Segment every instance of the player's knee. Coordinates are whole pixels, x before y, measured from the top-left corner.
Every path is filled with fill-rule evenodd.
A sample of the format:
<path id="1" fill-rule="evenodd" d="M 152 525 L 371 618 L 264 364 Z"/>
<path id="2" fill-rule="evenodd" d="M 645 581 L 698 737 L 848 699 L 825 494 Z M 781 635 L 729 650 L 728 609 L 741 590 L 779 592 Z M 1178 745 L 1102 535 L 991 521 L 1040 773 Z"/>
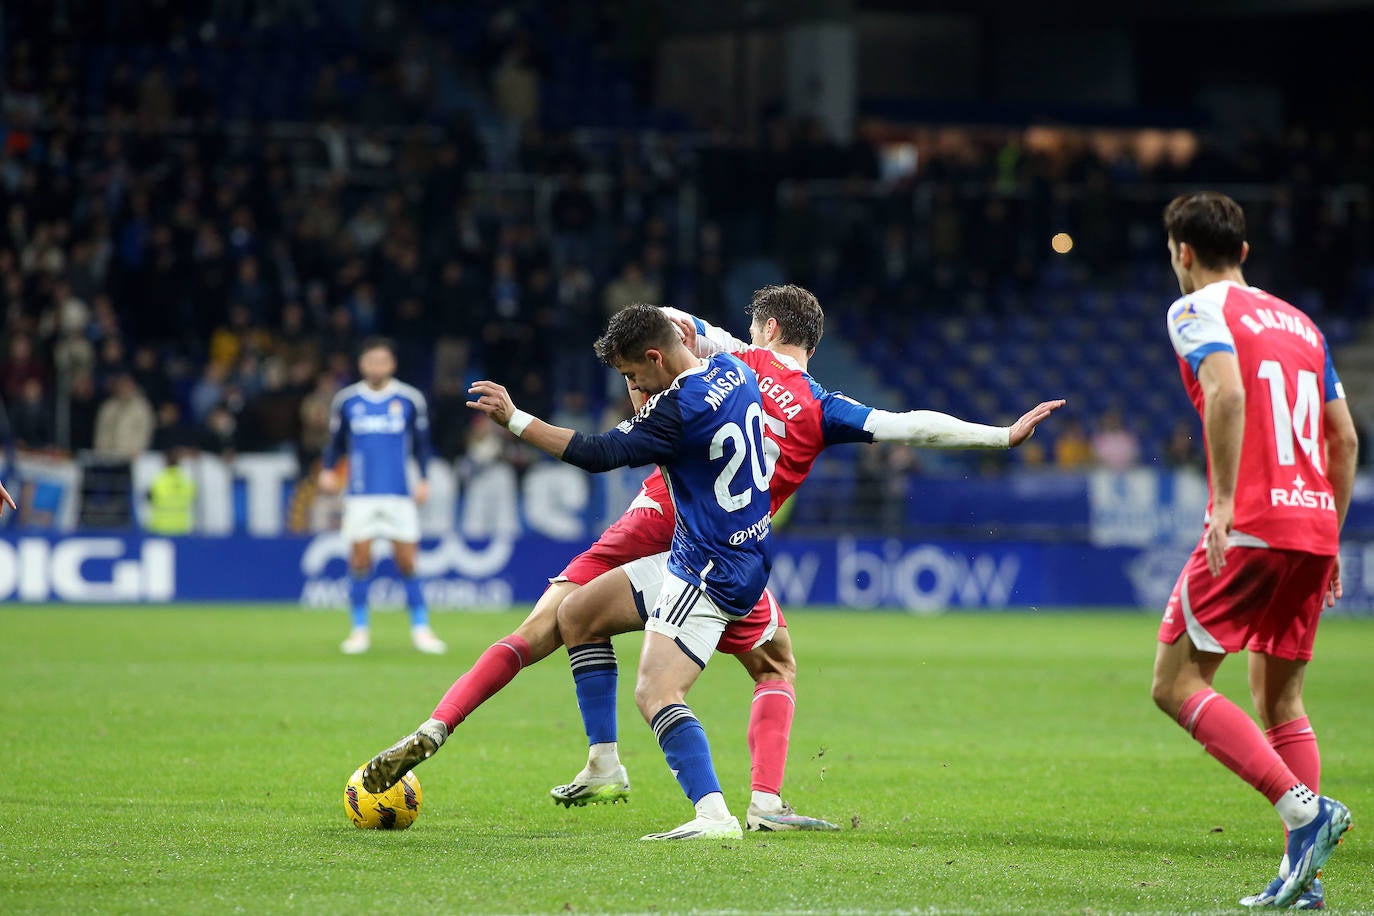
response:
<path id="1" fill-rule="evenodd" d="M 651 722 L 654 716 L 668 703 L 662 697 L 661 693 L 654 685 L 647 683 L 641 679 L 636 682 L 634 694 L 636 705 L 646 722 Z"/>
<path id="2" fill-rule="evenodd" d="M 1177 696 L 1176 686 L 1172 681 L 1163 679 L 1156 675 L 1151 686 L 1151 697 L 1156 706 L 1165 713 L 1171 716 L 1176 716 L 1181 703 Z"/>
<path id="3" fill-rule="evenodd" d="M 580 645 L 589 638 L 589 628 L 584 625 L 588 609 L 581 597 L 582 589 L 567 596 L 558 604 L 553 619 L 554 627 L 568 646 Z"/>
<path id="4" fill-rule="evenodd" d="M 756 668 L 752 672 L 756 685 L 771 681 L 781 681 L 791 685 L 795 685 L 796 675 L 796 665 L 794 660 L 790 656 L 783 658 L 767 657 L 762 665 Z"/>

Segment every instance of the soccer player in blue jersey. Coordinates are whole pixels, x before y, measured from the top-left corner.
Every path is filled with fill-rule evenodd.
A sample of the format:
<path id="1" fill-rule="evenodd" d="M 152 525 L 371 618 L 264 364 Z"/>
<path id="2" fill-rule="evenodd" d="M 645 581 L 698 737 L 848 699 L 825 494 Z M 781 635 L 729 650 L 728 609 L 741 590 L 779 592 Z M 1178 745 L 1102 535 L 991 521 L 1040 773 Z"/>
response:
<path id="1" fill-rule="evenodd" d="M 747 616 L 762 593 L 771 567 L 771 521 L 762 400 L 756 377 L 741 360 L 724 352 L 703 360 L 686 347 L 671 321 L 656 307 L 636 304 L 616 314 L 596 346 L 597 354 L 649 398 L 637 416 L 605 434 L 591 436 L 552 426 L 516 409 L 504 387 L 480 381 L 470 389 L 477 399 L 469 403 L 529 443 L 568 463 L 596 472 L 619 467 L 658 464 L 664 472 L 678 519 L 656 603 L 648 612 L 635 695 L 640 710 L 653 729 L 673 773 L 696 810 L 696 817 L 679 828 L 645 837 L 649 840 L 742 837 L 740 824 L 726 806 L 703 729 L 684 699 L 714 650 L 728 622 Z M 620 616 L 634 607 L 634 591 L 626 574 L 617 568 L 576 592 L 577 603 L 585 607 L 605 606 Z M 608 643 L 568 646 L 579 693 L 615 660 Z M 602 712 L 614 719 L 614 706 L 608 704 Z"/>
<path id="2" fill-rule="evenodd" d="M 352 630 L 340 648 L 346 654 L 362 654 L 370 648 L 368 593 L 372 568 L 371 542 L 380 538 L 392 541 L 394 562 L 405 583 L 411 621 L 412 644 L 421 652 L 440 655 L 447 649 L 430 628 L 428 610 L 415 569 L 417 548 L 420 535 L 417 505 L 428 497 L 426 466 L 432 453 L 426 402 L 421 392 L 395 379 L 396 361 L 393 343 L 383 338 L 369 338 L 362 346 L 358 363 L 362 380 L 339 391 L 331 406 L 331 438 L 324 450 L 318 486 L 326 493 L 338 492 L 343 483 L 334 469 L 346 446 L 349 466 L 341 534 L 350 544 L 350 597 Z M 412 455 L 417 461 L 420 476 L 412 492 L 407 477 L 407 465 Z"/>

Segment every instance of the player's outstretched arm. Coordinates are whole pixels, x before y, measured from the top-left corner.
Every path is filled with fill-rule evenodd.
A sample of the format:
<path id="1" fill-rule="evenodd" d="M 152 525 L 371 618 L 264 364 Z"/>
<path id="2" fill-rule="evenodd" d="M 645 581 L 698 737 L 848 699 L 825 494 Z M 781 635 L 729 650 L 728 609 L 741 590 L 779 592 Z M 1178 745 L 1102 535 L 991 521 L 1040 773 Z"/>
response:
<path id="1" fill-rule="evenodd" d="M 895 413 L 873 409 L 863 425 L 875 442 L 900 442 L 917 447 L 951 449 L 1004 449 L 1018 446 L 1031 437 L 1039 423 L 1066 403 L 1063 399 L 1043 402 L 1025 414 L 1008 428 L 971 423 L 937 411 L 921 410 Z"/>
<path id="2" fill-rule="evenodd" d="M 16 502 L 3 485 L 4 484 L 0 484 L 0 502 L 7 506 L 12 510 L 18 511 Z M 3 506 L 0 506 L 0 513 L 3 513 Z"/>
<path id="3" fill-rule="evenodd" d="M 478 381 L 470 388 L 468 406 L 484 413 L 522 439 L 558 459 L 591 472 L 601 472 L 620 467 L 635 467 L 667 461 L 673 454 L 681 434 L 681 417 L 675 399 L 661 395 L 653 397 L 640 414 L 606 434 L 588 435 L 549 424 L 517 408 L 504 386 L 488 381 Z"/>
<path id="4" fill-rule="evenodd" d="M 517 409 L 507 390 L 497 383 L 483 380 L 473 383 L 468 394 L 475 399 L 467 402 L 468 407 L 482 412 L 523 440 L 556 458 L 562 459 L 568 446 L 575 434 L 574 430 L 553 426 L 526 412 Z"/>

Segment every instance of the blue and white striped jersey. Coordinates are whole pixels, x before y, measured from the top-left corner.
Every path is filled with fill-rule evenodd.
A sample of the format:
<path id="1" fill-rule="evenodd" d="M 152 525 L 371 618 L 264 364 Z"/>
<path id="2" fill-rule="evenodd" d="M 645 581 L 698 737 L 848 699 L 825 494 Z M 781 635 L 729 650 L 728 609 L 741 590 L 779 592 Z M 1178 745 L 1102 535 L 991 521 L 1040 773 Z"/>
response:
<path id="1" fill-rule="evenodd" d="M 413 456 L 417 461 L 422 478 L 432 453 L 426 400 L 417 389 L 393 379 L 379 391 L 360 381 L 342 389 L 333 399 L 330 422 L 331 437 L 322 454 L 323 466 L 332 470 L 346 446 L 349 463 L 348 495 L 410 495 L 406 474 L 408 459 Z"/>
<path id="2" fill-rule="evenodd" d="M 659 464 L 665 476 L 676 512 L 676 525 L 667 569 L 687 582 L 698 583 L 724 612 L 745 616 L 763 592 L 771 567 L 770 469 L 765 455 L 763 407 L 756 375 L 736 356 L 721 353 L 679 376 L 667 390 L 649 399 L 636 417 L 601 435 L 576 434 L 565 450 L 562 460 L 591 471 Z"/>

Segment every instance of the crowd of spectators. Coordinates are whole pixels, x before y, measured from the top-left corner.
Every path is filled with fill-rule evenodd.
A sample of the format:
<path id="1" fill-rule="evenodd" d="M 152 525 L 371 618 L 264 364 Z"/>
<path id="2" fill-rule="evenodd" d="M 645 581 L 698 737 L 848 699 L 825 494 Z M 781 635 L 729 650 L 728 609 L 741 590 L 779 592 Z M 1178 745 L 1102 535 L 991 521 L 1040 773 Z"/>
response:
<path id="1" fill-rule="evenodd" d="M 1221 180 L 1271 184 L 1278 189 L 1251 208 L 1252 235 L 1277 288 L 1316 287 L 1330 307 L 1369 310 L 1356 252 L 1374 251 L 1374 138 L 1366 131 L 1344 142 L 1297 129 L 1277 137 L 1253 136 L 1225 152 L 1181 133 L 1110 138 L 1059 132 L 932 129 L 912 136 L 914 169 L 893 168 L 873 130 L 837 144 L 812 120 L 771 119 L 757 138 L 711 128 L 686 136 L 629 133 L 610 140 L 542 130 L 540 81 L 546 51 L 509 11 L 495 11 L 474 60 L 457 64 L 424 36 L 392 23 L 387 44 L 340 51 L 311 80 L 304 130 L 229 120 L 193 65 L 116 63 L 107 79 L 91 81 L 89 50 L 78 33 L 11 40 L 0 142 L 0 315 L 6 343 L 0 383 L 13 440 L 26 449 L 133 456 L 150 449 L 194 448 L 221 453 L 294 447 L 308 462 L 325 441 L 331 395 L 354 377 L 354 350 L 362 336 L 383 332 L 397 341 L 402 377 L 430 393 L 437 449 L 450 458 L 466 452 L 473 423 L 463 405 L 466 382 L 481 372 L 507 381 L 524 408 L 592 428 L 619 402 L 587 348 L 608 314 L 633 301 L 671 302 L 738 329 L 744 318 L 730 287 L 731 272 L 762 257 L 783 277 L 816 288 L 842 330 L 846 316 L 884 313 L 897 323 L 967 302 L 967 293 L 1008 283 L 1032 288 L 1054 256 L 1047 244 L 1052 231 L 1073 229 L 1076 261 L 1104 283 L 1145 259 L 1160 269 L 1159 184 Z M 1066 432 L 1043 458 L 1061 466 L 1130 466 L 1140 447 L 1118 417 L 1107 415 L 1077 442 Z M 169 47 L 213 41 L 188 13 L 164 25 Z M 497 119 L 495 132 L 445 103 L 446 96 L 474 95 Z"/>

